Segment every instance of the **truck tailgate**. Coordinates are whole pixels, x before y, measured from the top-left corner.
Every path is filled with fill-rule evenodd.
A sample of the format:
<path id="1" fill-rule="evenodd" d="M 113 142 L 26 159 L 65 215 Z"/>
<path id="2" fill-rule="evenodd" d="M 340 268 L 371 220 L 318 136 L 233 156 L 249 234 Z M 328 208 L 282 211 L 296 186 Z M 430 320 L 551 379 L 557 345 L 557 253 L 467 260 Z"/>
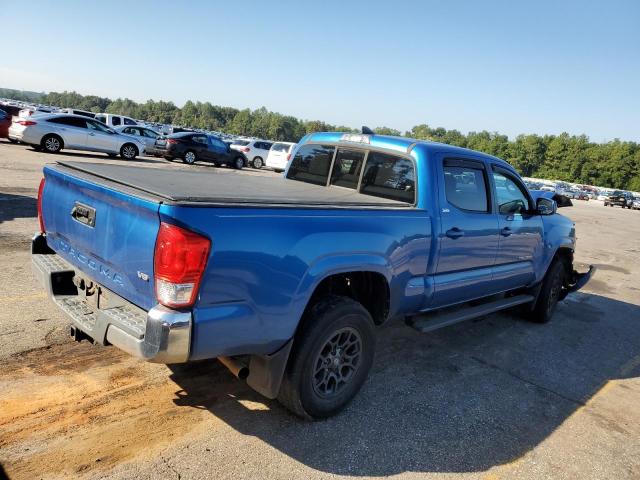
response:
<path id="1" fill-rule="evenodd" d="M 42 204 L 43 217 L 49 246 L 69 262 L 95 281 L 147 311 L 156 304 L 153 282 L 153 258 L 156 238 L 160 223 L 158 211 L 160 202 L 134 196 L 100 184 L 100 179 L 79 178 L 54 166 L 46 166 L 44 170 L 45 180 Z"/>

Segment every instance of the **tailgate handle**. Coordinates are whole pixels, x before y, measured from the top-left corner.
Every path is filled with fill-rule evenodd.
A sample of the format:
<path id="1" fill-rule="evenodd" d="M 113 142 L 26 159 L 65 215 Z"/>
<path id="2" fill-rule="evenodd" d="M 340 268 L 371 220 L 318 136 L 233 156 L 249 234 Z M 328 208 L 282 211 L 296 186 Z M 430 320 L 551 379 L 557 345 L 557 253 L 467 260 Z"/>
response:
<path id="1" fill-rule="evenodd" d="M 92 228 L 95 226 L 96 212 L 94 208 L 76 201 L 73 208 L 71 211 L 71 215 L 76 221 Z"/>

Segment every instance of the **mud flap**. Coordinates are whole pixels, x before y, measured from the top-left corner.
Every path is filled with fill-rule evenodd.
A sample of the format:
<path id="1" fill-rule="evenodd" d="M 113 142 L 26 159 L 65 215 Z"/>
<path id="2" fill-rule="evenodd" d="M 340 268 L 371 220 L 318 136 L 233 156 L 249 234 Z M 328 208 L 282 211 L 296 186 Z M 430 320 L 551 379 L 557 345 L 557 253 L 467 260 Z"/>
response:
<path id="1" fill-rule="evenodd" d="M 277 351 L 269 355 L 254 355 L 250 357 L 249 368 L 249 374 L 246 380 L 247 384 L 253 389 L 262 395 L 271 399 L 275 399 L 278 395 L 281 383 L 293 342 L 291 338 L 286 344 Z"/>

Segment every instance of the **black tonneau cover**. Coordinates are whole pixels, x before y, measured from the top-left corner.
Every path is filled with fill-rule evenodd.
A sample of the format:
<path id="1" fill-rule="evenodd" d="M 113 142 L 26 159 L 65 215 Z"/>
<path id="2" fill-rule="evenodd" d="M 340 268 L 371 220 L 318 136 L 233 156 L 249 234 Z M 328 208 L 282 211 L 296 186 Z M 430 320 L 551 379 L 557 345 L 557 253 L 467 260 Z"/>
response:
<path id="1" fill-rule="evenodd" d="M 343 207 L 409 208 L 413 206 L 402 202 L 360 194 L 353 190 L 334 186 L 327 187 L 276 177 L 260 175 L 240 175 L 235 172 L 193 170 L 136 167 L 108 164 L 60 161 L 60 169 L 66 173 L 84 178 L 88 178 L 85 174 L 103 179 L 108 183 L 122 185 L 126 190 L 133 189 L 149 194 L 171 203 L 190 203 L 226 206 L 233 205 L 279 205 L 293 207 Z"/>

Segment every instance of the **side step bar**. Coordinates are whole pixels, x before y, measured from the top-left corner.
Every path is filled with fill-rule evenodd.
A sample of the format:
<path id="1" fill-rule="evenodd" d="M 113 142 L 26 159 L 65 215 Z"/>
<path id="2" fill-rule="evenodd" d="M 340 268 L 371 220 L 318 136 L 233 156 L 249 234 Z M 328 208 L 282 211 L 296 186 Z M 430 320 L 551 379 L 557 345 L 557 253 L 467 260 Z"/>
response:
<path id="1" fill-rule="evenodd" d="M 453 311 L 445 311 L 431 315 L 421 315 L 413 317 L 408 321 L 409 325 L 421 332 L 425 333 L 475 318 L 534 301 L 535 297 L 531 295 L 523 294 L 511 297 L 503 298 L 479 305 L 471 307 L 459 307 Z"/>

